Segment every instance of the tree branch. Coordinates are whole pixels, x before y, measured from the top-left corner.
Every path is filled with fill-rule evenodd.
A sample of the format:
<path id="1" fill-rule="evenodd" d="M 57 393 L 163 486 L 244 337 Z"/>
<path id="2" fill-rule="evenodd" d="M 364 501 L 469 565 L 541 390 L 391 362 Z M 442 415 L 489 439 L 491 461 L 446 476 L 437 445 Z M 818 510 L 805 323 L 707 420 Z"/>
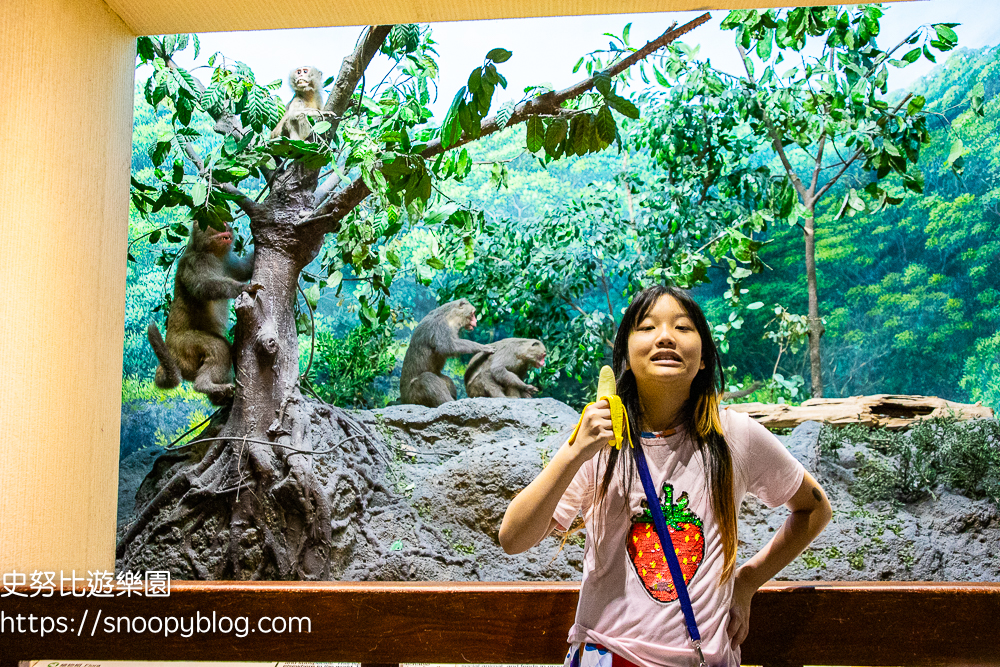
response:
<path id="1" fill-rule="evenodd" d="M 560 105 L 567 100 L 575 98 L 593 88 L 595 79 L 591 77 L 560 91 L 551 91 L 534 97 L 517 106 L 504 127 L 509 127 L 538 115 L 554 115 L 560 113 Z M 312 217 L 304 220 L 302 224 L 319 223 L 328 224 L 330 233 L 339 230 L 339 222 L 369 195 L 370 191 L 360 177 L 328 199 L 326 203 L 317 209 Z M 688 32 L 709 20 L 710 14 L 706 13 L 680 27 L 673 27 L 656 39 L 604 71 L 607 75 L 614 77 L 659 49 L 669 44 Z M 428 144 L 420 154 L 426 161 L 446 151 L 439 138 Z M 479 138 L 495 133 L 500 129 L 495 115 L 482 120 Z M 446 150 L 457 148 L 474 140 L 470 135 L 464 132 L 458 142 Z"/>
<path id="2" fill-rule="evenodd" d="M 807 198 L 807 191 L 803 183 L 793 168 L 785 152 L 781 140 L 766 110 L 761 104 L 761 113 L 776 152 L 794 187 L 804 203 Z M 737 48 L 749 80 L 753 81 L 747 62 L 747 57 L 745 49 L 738 43 Z"/>
<path id="3" fill-rule="evenodd" d="M 863 153 L 863 149 L 859 147 L 848 161 L 843 166 L 834 177 L 830 179 L 816 195 L 814 201 L 818 201 L 839 179 L 847 170 Z M 912 98 L 912 93 L 908 93 L 904 98 L 893 110 L 891 114 L 889 114 L 878 121 L 879 127 L 883 127 L 889 115 L 893 116 Z"/>
<path id="4" fill-rule="evenodd" d="M 231 183 L 220 183 L 213 180 L 209 173 L 208 178 L 210 185 L 237 198 L 234 203 L 249 216 L 253 217 L 259 210 L 258 204 L 246 195 Z M 194 147 L 186 140 L 182 142 L 184 151 L 195 166 L 200 176 L 204 177 L 207 171 L 203 162 Z"/>
<path id="5" fill-rule="evenodd" d="M 237 117 L 233 114 L 227 113 L 216 122 L 213 130 L 218 134 L 225 136 L 233 136 L 237 141 L 241 141 L 244 137 L 244 131 Z M 161 58 L 167 67 L 176 71 L 180 69 L 178 65 L 163 51 L 162 44 L 157 44 L 156 40 L 153 40 L 154 47 Z M 200 95 L 204 93 L 206 87 L 196 76 L 190 75 L 195 84 L 195 88 Z"/>
<path id="6" fill-rule="evenodd" d="M 369 26 L 352 54 L 344 58 L 341 67 L 330 94 L 323 108 L 324 116 L 328 113 L 332 113 L 334 117 L 330 120 L 332 127 L 326 134 L 336 133 L 340 120 L 344 115 L 359 81 L 390 32 L 392 25 Z"/>
<path id="7" fill-rule="evenodd" d="M 331 137 L 335 134 L 346 111 L 358 83 L 372 60 L 386 39 L 392 27 L 391 25 L 368 26 L 368 28 L 352 54 L 344 58 L 330 95 L 323 106 L 324 116 L 331 124 L 331 128 L 324 134 Z M 313 201 L 315 206 L 320 207 L 333 190 L 341 182 L 339 178 L 330 178 L 323 182 L 316 190 Z"/>
<path id="8" fill-rule="evenodd" d="M 810 196 L 813 196 L 816 191 L 817 184 L 820 173 L 822 169 L 824 145 L 825 145 L 827 136 L 825 124 L 819 140 L 817 156 L 815 160 L 815 167 L 809 190 Z"/>

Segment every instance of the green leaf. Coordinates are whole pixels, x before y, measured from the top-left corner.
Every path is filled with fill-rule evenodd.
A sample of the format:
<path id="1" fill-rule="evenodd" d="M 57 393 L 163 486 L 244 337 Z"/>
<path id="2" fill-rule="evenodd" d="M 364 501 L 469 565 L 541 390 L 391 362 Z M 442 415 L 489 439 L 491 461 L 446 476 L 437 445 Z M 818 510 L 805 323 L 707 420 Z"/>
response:
<path id="1" fill-rule="evenodd" d="M 762 39 L 758 40 L 756 50 L 758 57 L 763 61 L 767 61 L 770 57 L 772 50 L 772 38 L 773 32 L 772 30 L 768 30 Z"/>
<path id="2" fill-rule="evenodd" d="M 596 128 L 598 137 L 606 143 L 610 144 L 614 140 L 617 133 L 616 123 L 608 105 L 602 105 L 596 116 Z"/>
<path id="3" fill-rule="evenodd" d="M 202 93 L 199 102 L 203 109 L 213 117 L 217 119 L 224 112 L 225 97 L 225 93 L 223 89 L 219 84 L 213 83 Z"/>
<path id="4" fill-rule="evenodd" d="M 208 188 L 206 183 L 200 179 L 193 184 L 191 194 L 193 206 L 197 207 L 203 205 L 206 200 L 208 192 Z"/>
<path id="5" fill-rule="evenodd" d="M 957 43 L 958 39 L 957 34 L 946 24 L 940 23 L 931 25 L 935 30 L 939 40 L 953 44 Z"/>
<path id="6" fill-rule="evenodd" d="M 341 283 L 343 279 L 343 274 L 340 270 L 336 270 L 329 275 L 326 281 L 326 288 L 334 288 L 338 287 Z"/>
<path id="7" fill-rule="evenodd" d="M 468 81 L 468 90 L 473 94 L 479 92 L 482 78 L 482 67 L 476 67 L 470 74 Z"/>
<path id="8" fill-rule="evenodd" d="M 496 63 L 503 63 L 510 59 L 512 52 L 502 48 L 495 48 L 487 53 L 486 58 Z"/>
<path id="9" fill-rule="evenodd" d="M 726 17 L 722 22 L 720 26 L 721 30 L 729 30 L 738 27 L 749 14 L 749 10 L 733 10 L 728 13 Z"/>
<path id="10" fill-rule="evenodd" d="M 546 128 L 541 118 L 537 116 L 533 116 L 527 121 L 526 136 L 526 146 L 529 152 L 534 153 L 538 152 L 545 144 Z"/>
<path id="11" fill-rule="evenodd" d="M 459 121 L 462 128 L 470 137 L 475 138 L 478 134 L 480 127 L 478 121 L 478 115 L 474 120 L 472 108 L 463 100 L 460 104 L 458 111 Z"/>
<path id="12" fill-rule="evenodd" d="M 606 98 L 607 103 L 614 109 L 626 117 L 633 119 L 637 119 L 641 116 L 638 109 L 631 101 L 613 94 L 612 96 Z"/>
<path id="13" fill-rule="evenodd" d="M 467 91 L 466 87 L 462 86 L 457 92 L 449 109 L 445 116 L 441 132 L 441 139 L 442 147 L 446 149 L 458 142 L 461 136 L 461 128 L 458 116 L 459 107 L 462 102 Z"/>
<path id="14" fill-rule="evenodd" d="M 547 153 L 553 153 L 560 142 L 561 143 L 566 136 L 569 127 L 567 121 L 562 118 L 556 118 L 551 120 L 545 132 L 544 145 Z"/>
<path id="15" fill-rule="evenodd" d="M 315 311 L 317 307 L 320 296 L 320 289 L 318 284 L 313 284 L 303 292 L 306 300 L 311 310 Z"/>
<path id="16" fill-rule="evenodd" d="M 945 164 L 949 168 L 953 166 L 955 162 L 965 154 L 964 145 L 960 137 L 955 137 L 952 143 L 950 151 Z"/>
<path id="17" fill-rule="evenodd" d="M 313 131 L 317 134 L 322 134 L 328 131 L 332 128 L 332 124 L 329 122 L 324 120 L 317 123 L 313 126 Z"/>
<path id="18" fill-rule="evenodd" d="M 158 141 L 156 144 L 150 147 L 149 154 L 151 160 L 154 166 L 158 166 L 163 163 L 166 157 L 169 153 L 172 145 L 170 141 Z"/>
<path id="19" fill-rule="evenodd" d="M 907 113 L 912 116 L 921 111 L 925 104 L 925 97 L 918 95 L 911 99 L 907 107 Z"/>
<path id="20" fill-rule="evenodd" d="M 467 150 L 463 148 L 459 156 L 456 166 L 456 174 L 462 177 L 466 176 L 471 170 L 471 160 Z"/>
<path id="21" fill-rule="evenodd" d="M 611 90 L 611 77 L 606 72 L 602 71 L 597 73 L 593 76 L 594 88 L 596 89 L 605 97 L 612 95 Z"/>
<path id="22" fill-rule="evenodd" d="M 866 205 L 863 199 L 858 194 L 856 190 L 852 188 L 848 194 L 849 206 L 856 211 L 861 212 L 866 210 Z"/>
<path id="23" fill-rule="evenodd" d="M 439 258 L 435 256 L 431 256 L 426 259 L 426 264 L 431 267 L 438 270 L 442 270 L 446 268 L 445 263 Z"/>
<path id="24" fill-rule="evenodd" d="M 572 71 L 573 74 L 577 73 L 583 64 L 585 59 L 585 57 L 581 57 L 574 67 Z"/>
<path id="25" fill-rule="evenodd" d="M 928 47 L 926 45 L 922 47 L 922 52 L 925 58 L 933 63 L 936 63 L 936 58 L 932 54 Z"/>
<path id="26" fill-rule="evenodd" d="M 914 48 L 905 54 L 901 59 L 907 63 L 913 63 L 920 59 L 921 52 L 921 48 Z"/>
<path id="27" fill-rule="evenodd" d="M 747 308 L 749 310 L 756 310 L 761 308 L 765 305 L 764 304 L 763 302 L 758 301 L 748 305 Z"/>
<path id="28" fill-rule="evenodd" d="M 970 101 L 970 107 L 974 114 L 983 117 L 985 112 L 983 107 L 985 93 L 983 84 L 980 80 L 973 88 L 969 95 Z"/>
<path id="29" fill-rule="evenodd" d="M 504 129 L 509 121 L 510 118 L 514 111 L 516 104 L 516 100 L 510 100 L 502 105 L 497 111 L 496 116 L 496 120 L 499 130 Z"/>

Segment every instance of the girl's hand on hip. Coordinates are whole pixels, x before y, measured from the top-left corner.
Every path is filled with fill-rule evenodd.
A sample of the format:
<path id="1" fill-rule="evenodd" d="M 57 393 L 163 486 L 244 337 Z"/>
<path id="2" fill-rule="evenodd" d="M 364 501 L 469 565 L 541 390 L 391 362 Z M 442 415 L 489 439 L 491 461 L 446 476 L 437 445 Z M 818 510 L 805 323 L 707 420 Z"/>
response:
<path id="1" fill-rule="evenodd" d="M 757 589 L 745 576 L 741 577 L 742 567 L 737 573 L 735 579 L 727 629 L 727 633 L 731 641 L 731 647 L 735 650 L 747 637 L 749 630 L 749 624 L 751 600 Z"/>

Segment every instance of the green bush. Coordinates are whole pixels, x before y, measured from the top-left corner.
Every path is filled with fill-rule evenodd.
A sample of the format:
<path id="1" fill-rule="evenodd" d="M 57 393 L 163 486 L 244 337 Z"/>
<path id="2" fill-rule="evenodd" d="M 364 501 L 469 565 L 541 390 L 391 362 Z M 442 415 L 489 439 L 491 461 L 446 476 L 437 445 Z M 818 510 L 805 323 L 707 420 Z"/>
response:
<path id="1" fill-rule="evenodd" d="M 396 362 L 396 348 L 391 325 L 376 330 L 361 324 L 354 328 L 343 338 L 338 338 L 330 331 L 317 331 L 314 356 L 308 377 L 311 387 L 324 400 L 342 407 L 361 408 L 381 407 L 388 403 L 389 397 L 372 386 L 375 380 L 392 372 Z M 308 358 L 308 352 L 302 356 L 304 363 Z"/>
<path id="2" fill-rule="evenodd" d="M 853 445 L 860 444 L 868 444 L 872 430 L 860 424 L 849 424 L 842 427 L 834 427 L 827 424 L 823 424 L 818 438 L 818 442 L 821 454 L 829 455 L 835 453 L 845 444 Z"/>
<path id="3" fill-rule="evenodd" d="M 968 392 L 971 400 L 979 401 L 995 410 L 1000 410 L 1000 331 L 991 337 L 978 340 L 973 355 L 965 360 L 964 374 L 959 385 Z"/>
<path id="4" fill-rule="evenodd" d="M 907 433 L 853 426 L 835 431 L 825 426 L 820 436 L 821 451 L 829 453 L 834 451 L 845 442 L 864 443 L 877 454 L 869 457 L 860 456 L 851 493 L 862 502 L 885 500 L 911 502 L 933 494 L 934 488 L 940 483 L 972 499 L 990 498 L 1000 505 L 1000 424 L 994 420 L 959 421 L 954 418 L 938 418 L 918 421 Z"/>
<path id="5" fill-rule="evenodd" d="M 125 374 L 122 379 L 122 405 L 131 406 L 154 402 L 179 401 L 202 401 L 206 406 L 210 405 L 205 396 L 195 391 L 192 383 L 184 382 L 174 389 L 164 390 L 157 387 L 151 379 L 145 379 L 135 374 Z"/>

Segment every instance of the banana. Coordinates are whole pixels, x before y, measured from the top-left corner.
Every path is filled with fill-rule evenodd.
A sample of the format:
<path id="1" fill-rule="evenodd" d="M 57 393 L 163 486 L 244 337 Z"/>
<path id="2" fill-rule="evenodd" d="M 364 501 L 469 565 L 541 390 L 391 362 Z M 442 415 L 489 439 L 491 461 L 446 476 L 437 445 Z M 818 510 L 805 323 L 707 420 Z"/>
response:
<path id="1" fill-rule="evenodd" d="M 616 383 L 614 373 L 610 366 L 604 365 L 600 372 L 596 401 L 588 404 L 584 409 L 603 399 L 607 399 L 610 405 L 614 437 L 613 442 L 614 446 L 620 450 L 623 441 L 628 441 L 631 446 L 630 428 L 627 413 L 621 400 L 616 391 Z M 569 439 L 570 445 L 574 442 L 582 422 L 582 416 Z"/>

